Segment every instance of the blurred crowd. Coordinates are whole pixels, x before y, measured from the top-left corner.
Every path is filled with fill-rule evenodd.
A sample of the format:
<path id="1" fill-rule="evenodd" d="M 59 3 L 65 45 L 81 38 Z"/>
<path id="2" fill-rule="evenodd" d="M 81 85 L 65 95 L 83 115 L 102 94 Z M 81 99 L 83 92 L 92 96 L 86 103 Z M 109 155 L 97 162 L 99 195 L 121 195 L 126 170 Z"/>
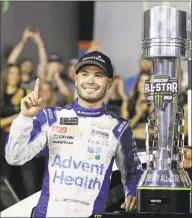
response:
<path id="1" fill-rule="evenodd" d="M 77 97 L 74 81 L 74 67 L 77 62 L 76 57 L 68 61 L 68 65 L 64 67 L 64 61 L 60 54 L 55 53 L 47 54 L 46 47 L 38 29 L 34 29 L 27 27 L 24 31 L 20 40 L 15 46 L 9 54 L 4 67 L 1 73 L 2 77 L 1 92 L 1 109 L 0 129 L 1 133 L 0 148 L 1 157 L 0 164 L 0 171 L 1 175 L 6 175 L 20 200 L 25 198 L 41 189 L 43 175 L 46 158 L 41 154 L 37 156 L 29 162 L 22 166 L 9 166 L 4 159 L 4 150 L 6 142 L 6 138 L 9 133 L 10 127 L 13 120 L 20 112 L 20 100 L 34 88 L 36 78 L 39 77 L 41 81 L 40 95 L 44 102 L 45 106 L 58 106 L 63 107 L 68 104 L 71 104 L 73 100 Z M 144 83 L 152 72 L 152 62 L 148 60 L 139 59 L 139 66 L 136 66 L 136 72 L 127 72 L 130 77 L 123 79 L 114 67 L 115 75 L 114 82 L 105 99 L 105 103 L 108 110 L 115 114 L 131 121 L 131 127 L 135 136 L 138 149 L 145 149 L 145 125 L 148 117 L 154 108 L 146 103 L 144 92 Z M 36 67 L 32 60 L 28 58 L 20 60 L 20 55 L 25 45 L 29 41 L 33 41 L 38 50 L 39 63 Z M 185 144 L 187 144 L 188 131 L 187 118 L 187 87 L 180 86 L 179 93 L 179 105 L 184 109 L 185 117 L 185 124 L 184 128 L 185 140 Z M 87 52 L 101 49 L 101 43 L 97 41 L 92 41 Z M 181 70 L 179 84 L 182 84 L 183 77 L 183 73 Z"/>

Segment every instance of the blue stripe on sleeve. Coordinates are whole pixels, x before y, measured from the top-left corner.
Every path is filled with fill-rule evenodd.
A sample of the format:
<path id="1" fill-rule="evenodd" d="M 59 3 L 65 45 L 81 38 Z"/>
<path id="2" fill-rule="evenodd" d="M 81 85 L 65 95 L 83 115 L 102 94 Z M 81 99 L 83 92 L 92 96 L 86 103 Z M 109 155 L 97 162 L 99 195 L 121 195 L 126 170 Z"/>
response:
<path id="1" fill-rule="evenodd" d="M 122 145 L 122 150 L 124 158 L 124 164 L 126 175 L 126 197 L 130 196 L 128 195 L 136 196 L 136 191 L 138 183 L 142 173 L 143 173 L 142 168 L 142 166 L 137 154 L 137 147 L 135 141 L 134 137 L 133 139 L 133 134 L 131 129 L 129 126 L 123 133 L 120 139 L 121 147 Z"/>
<path id="2" fill-rule="evenodd" d="M 42 109 L 33 120 L 33 128 L 31 132 L 29 141 L 28 143 L 32 142 L 41 132 L 43 130 L 41 129 L 43 125 L 45 125 L 47 123 L 47 119 L 44 111 Z"/>

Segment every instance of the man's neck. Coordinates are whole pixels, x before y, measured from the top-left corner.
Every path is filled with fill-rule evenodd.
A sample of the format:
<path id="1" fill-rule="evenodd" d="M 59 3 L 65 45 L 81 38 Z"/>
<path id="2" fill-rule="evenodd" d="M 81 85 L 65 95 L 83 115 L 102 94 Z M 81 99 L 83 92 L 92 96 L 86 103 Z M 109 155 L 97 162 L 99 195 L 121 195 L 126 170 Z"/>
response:
<path id="1" fill-rule="evenodd" d="M 101 108 L 103 104 L 103 99 L 97 102 L 93 103 L 89 103 L 80 98 L 78 98 L 78 104 L 83 107 L 88 108 L 93 108 L 94 109 Z"/>

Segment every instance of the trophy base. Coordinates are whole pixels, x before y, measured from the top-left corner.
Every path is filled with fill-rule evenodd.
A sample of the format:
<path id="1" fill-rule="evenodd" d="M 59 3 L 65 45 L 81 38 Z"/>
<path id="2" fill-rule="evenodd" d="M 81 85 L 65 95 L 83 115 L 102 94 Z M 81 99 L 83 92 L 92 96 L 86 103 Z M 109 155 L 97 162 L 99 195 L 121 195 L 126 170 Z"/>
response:
<path id="1" fill-rule="evenodd" d="M 183 170 L 179 170 L 173 169 L 175 170 L 145 170 L 139 182 L 137 190 L 137 208 L 138 212 L 146 212 L 167 213 L 191 213 L 192 202 L 191 201 L 191 184 L 187 173 Z"/>
<path id="2" fill-rule="evenodd" d="M 144 212 L 165 213 L 191 213 L 191 190 L 170 190 L 166 188 L 166 190 L 162 189 L 159 190 L 159 187 L 156 187 L 156 190 L 154 189 L 155 187 L 152 187 L 152 191 L 149 186 L 148 188 L 147 186 L 146 190 L 144 186 L 143 189 L 139 189 L 137 195 L 138 193 L 137 208 L 138 212 Z"/>

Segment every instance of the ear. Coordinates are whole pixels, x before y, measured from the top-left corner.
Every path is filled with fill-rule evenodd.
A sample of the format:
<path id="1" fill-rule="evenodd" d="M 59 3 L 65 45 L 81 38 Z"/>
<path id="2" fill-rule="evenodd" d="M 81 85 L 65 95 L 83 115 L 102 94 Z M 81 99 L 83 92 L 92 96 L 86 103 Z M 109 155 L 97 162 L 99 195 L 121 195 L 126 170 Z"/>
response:
<path id="1" fill-rule="evenodd" d="M 110 78 L 109 77 L 108 82 L 107 88 L 110 89 L 114 81 L 114 78 Z"/>
<path id="2" fill-rule="evenodd" d="M 61 73 L 64 69 L 64 65 L 62 64 L 60 64 L 59 69 L 59 70 Z"/>
<path id="3" fill-rule="evenodd" d="M 75 86 L 77 87 L 78 74 L 75 73 L 74 76 Z"/>

